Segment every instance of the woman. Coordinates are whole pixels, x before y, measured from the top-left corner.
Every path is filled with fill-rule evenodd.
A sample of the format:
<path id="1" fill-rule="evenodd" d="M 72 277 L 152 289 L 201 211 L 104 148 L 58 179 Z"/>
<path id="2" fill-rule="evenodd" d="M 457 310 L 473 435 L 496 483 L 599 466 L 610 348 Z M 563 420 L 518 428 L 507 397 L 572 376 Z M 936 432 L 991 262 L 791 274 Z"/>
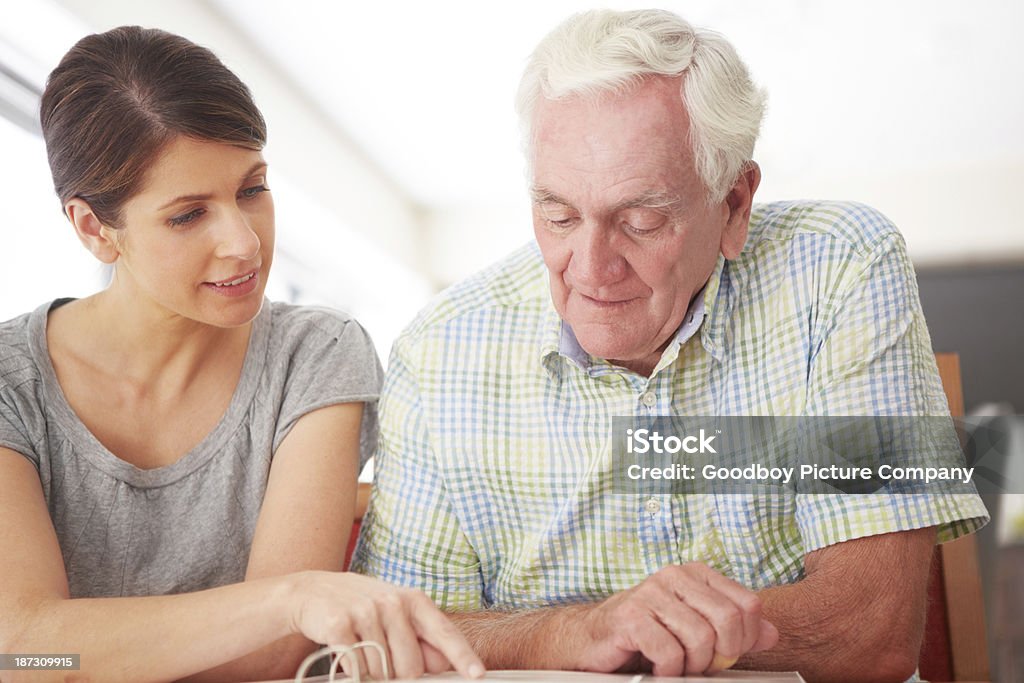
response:
<path id="1" fill-rule="evenodd" d="M 263 294 L 273 255 L 274 214 L 264 157 L 265 124 L 246 87 L 213 54 L 180 37 L 154 30 L 124 27 L 80 40 L 51 74 L 42 100 L 41 119 L 56 190 L 79 240 L 99 260 L 114 267 L 109 287 L 83 300 L 56 300 L 0 327 L 0 653 L 80 653 L 82 676 L 94 680 L 250 680 L 290 676 L 315 643 L 344 644 L 367 638 L 384 644 L 399 677 L 454 667 L 465 675 L 480 675 L 483 667 L 459 634 L 425 596 L 339 571 L 352 522 L 357 469 L 375 441 L 380 368 L 370 340 L 355 321 L 334 312 L 264 302 Z M 360 664 L 379 676 L 381 666 L 371 654 Z"/>

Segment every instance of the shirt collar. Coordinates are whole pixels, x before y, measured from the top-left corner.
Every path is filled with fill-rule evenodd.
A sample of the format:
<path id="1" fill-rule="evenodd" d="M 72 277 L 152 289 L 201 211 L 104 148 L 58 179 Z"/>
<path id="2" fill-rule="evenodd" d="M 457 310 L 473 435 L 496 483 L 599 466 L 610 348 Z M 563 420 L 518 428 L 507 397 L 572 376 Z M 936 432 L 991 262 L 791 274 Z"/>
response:
<path id="1" fill-rule="evenodd" d="M 543 340 L 541 350 L 541 361 L 550 371 L 554 370 L 551 364 L 552 359 L 558 356 L 564 358 L 584 371 L 589 372 L 594 365 L 594 360 L 580 345 L 570 325 L 559 317 L 549 296 L 547 309 L 545 313 Z M 709 281 L 693 299 L 683 319 L 655 369 L 654 374 L 674 362 L 682 345 L 692 337 L 701 328 L 710 304 L 714 302 L 713 298 L 709 301 L 709 289 L 717 295 L 719 279 L 724 259 L 720 259 Z M 706 339 L 702 335 L 702 343 Z"/>
<path id="2" fill-rule="evenodd" d="M 545 298 L 546 306 L 543 314 L 540 355 L 540 360 L 549 370 L 553 370 L 552 359 L 559 355 L 562 325 L 562 321 L 551 300 L 549 291 Z"/>
<path id="3" fill-rule="evenodd" d="M 704 289 L 704 317 L 706 321 L 701 330 L 701 342 L 710 355 L 721 363 L 724 357 L 724 336 L 726 323 L 729 317 L 731 304 L 729 295 L 732 287 L 730 264 L 721 253 L 715 267 Z"/>
<path id="4" fill-rule="evenodd" d="M 707 283 L 705 287 L 694 296 L 680 326 L 670 342 L 663 352 L 661 357 L 652 374 L 654 376 L 677 359 L 680 347 L 692 337 L 703 324 L 705 316 L 705 294 Z"/>

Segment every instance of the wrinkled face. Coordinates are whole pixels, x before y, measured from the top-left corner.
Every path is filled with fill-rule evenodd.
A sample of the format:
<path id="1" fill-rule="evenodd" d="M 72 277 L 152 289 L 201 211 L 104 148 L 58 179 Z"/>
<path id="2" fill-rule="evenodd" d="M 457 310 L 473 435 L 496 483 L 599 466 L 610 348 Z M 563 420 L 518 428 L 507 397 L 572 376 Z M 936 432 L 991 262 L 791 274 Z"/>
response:
<path id="1" fill-rule="evenodd" d="M 125 203 L 122 212 L 124 228 L 115 232 L 114 239 L 120 254 L 116 262 L 118 286 L 124 285 L 131 296 L 146 304 L 154 304 L 159 311 L 221 327 L 234 327 L 251 321 L 259 312 L 273 255 L 274 239 L 274 208 L 267 184 L 267 165 L 260 152 L 214 142 L 194 140 L 183 136 L 172 142 L 148 172 L 144 188 Z"/>
<path id="2" fill-rule="evenodd" d="M 570 324 L 581 346 L 590 354 L 647 375 L 654 368 L 662 351 L 681 323 L 693 296 L 708 281 L 728 233 L 730 213 L 727 201 L 711 206 L 696 172 L 688 139 L 689 122 L 681 101 L 679 78 L 655 77 L 623 96 L 606 95 L 598 99 L 569 98 L 561 101 L 542 100 L 537 106 L 532 125 L 533 217 L 536 238 L 549 271 L 552 300 L 561 317 Z"/>

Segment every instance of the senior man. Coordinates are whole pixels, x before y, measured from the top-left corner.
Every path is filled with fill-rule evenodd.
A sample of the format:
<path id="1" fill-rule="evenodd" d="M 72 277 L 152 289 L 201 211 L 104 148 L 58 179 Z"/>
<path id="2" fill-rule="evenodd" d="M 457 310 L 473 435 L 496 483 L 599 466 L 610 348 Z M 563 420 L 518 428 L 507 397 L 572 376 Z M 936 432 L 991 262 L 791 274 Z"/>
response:
<path id="1" fill-rule="evenodd" d="M 895 228 L 867 206 L 805 201 L 752 206 L 761 171 L 752 158 L 764 101 L 732 47 L 718 34 L 697 30 L 670 12 L 588 12 L 563 23 L 537 47 L 523 77 L 517 102 L 527 135 L 536 242 L 440 295 L 395 342 L 381 404 L 382 426 L 375 485 L 354 568 L 426 591 L 461 627 L 490 667 L 611 671 L 652 668 L 655 674 L 706 673 L 730 666 L 799 670 L 809 679 L 903 680 L 914 673 L 922 635 L 926 582 L 933 545 L 981 527 L 987 514 L 977 497 L 786 496 L 782 501 L 750 495 L 625 495 L 615 492 L 610 440 L 612 415 L 932 415 L 947 412 L 904 243 Z"/>

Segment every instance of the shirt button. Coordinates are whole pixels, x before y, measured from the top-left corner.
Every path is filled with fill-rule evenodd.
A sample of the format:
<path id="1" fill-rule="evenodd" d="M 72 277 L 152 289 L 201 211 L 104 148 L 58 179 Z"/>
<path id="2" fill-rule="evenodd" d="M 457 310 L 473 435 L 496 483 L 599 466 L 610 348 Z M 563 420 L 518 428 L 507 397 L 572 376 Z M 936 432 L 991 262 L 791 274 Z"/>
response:
<path id="1" fill-rule="evenodd" d="M 652 407 L 657 403 L 657 398 L 653 392 L 646 392 L 641 395 L 640 399 L 643 404 L 648 407 Z"/>
<path id="2" fill-rule="evenodd" d="M 645 510 L 649 513 L 653 515 L 660 511 L 661 505 L 659 501 L 653 498 L 646 500 L 645 506 Z"/>

